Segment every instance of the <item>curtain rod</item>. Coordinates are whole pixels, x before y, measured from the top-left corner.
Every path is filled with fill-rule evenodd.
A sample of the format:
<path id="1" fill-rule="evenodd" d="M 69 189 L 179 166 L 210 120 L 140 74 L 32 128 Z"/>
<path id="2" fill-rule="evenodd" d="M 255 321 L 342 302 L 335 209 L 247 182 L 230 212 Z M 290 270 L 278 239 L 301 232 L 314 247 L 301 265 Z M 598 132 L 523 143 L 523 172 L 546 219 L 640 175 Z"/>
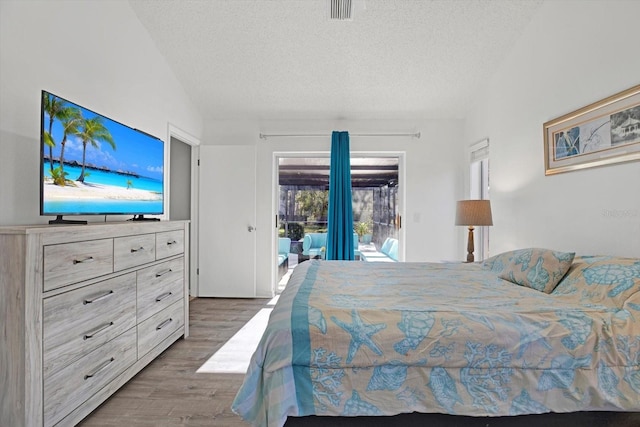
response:
<path id="1" fill-rule="evenodd" d="M 359 133 L 349 134 L 350 137 L 354 136 L 357 137 L 386 137 L 403 136 L 407 136 L 419 139 L 421 135 L 420 131 L 415 133 Z M 259 135 L 260 139 L 265 139 L 272 137 L 330 137 L 331 134 L 290 134 L 266 134 L 260 133 Z"/>

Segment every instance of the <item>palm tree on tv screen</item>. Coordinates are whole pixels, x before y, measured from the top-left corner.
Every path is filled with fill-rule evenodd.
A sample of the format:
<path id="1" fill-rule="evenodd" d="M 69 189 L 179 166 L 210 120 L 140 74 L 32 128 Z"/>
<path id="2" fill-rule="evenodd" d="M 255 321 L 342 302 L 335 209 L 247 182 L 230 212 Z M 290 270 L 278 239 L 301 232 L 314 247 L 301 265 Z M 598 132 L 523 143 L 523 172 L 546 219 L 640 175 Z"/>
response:
<path id="1" fill-rule="evenodd" d="M 62 173 L 64 173 L 64 153 L 65 147 L 67 140 L 68 135 L 79 135 L 79 127 L 82 122 L 82 112 L 78 108 L 68 107 L 65 112 L 60 119 L 63 129 L 63 137 L 61 142 L 60 155 L 60 168 Z"/>
<path id="2" fill-rule="evenodd" d="M 53 173 L 53 147 L 56 145 L 52 135 L 52 128 L 54 120 L 64 114 L 65 109 L 69 108 L 64 101 L 47 93 L 43 93 L 43 108 L 49 117 L 48 130 L 44 132 L 44 136 L 43 140 L 44 144 L 48 146 L 49 150 L 50 169 Z M 59 162 L 63 162 L 61 158 Z"/>
<path id="3" fill-rule="evenodd" d="M 102 118 L 96 115 L 95 117 L 81 120 L 77 135 L 81 138 L 83 147 L 82 164 L 82 168 L 79 176 L 76 181 L 84 182 L 85 174 L 86 154 L 87 144 L 91 144 L 91 147 L 98 148 L 98 142 L 107 142 L 115 151 L 116 145 L 110 132 L 106 126 L 102 122 Z"/>

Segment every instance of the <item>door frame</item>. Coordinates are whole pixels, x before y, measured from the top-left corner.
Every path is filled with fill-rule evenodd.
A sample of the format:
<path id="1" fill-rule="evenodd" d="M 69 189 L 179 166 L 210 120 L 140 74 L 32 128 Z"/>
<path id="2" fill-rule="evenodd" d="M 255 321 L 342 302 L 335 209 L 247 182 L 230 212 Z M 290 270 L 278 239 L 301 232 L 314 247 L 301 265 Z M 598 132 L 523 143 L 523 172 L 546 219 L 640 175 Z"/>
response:
<path id="1" fill-rule="evenodd" d="M 272 154 L 272 204 L 271 227 L 275 232 L 271 233 L 271 260 L 271 286 L 272 294 L 275 295 L 278 283 L 278 271 L 277 267 L 278 243 L 277 239 L 279 227 L 277 220 L 279 212 L 279 159 L 284 157 L 289 158 L 325 157 L 330 158 L 330 151 L 274 151 Z M 399 195 L 398 212 L 401 218 L 401 225 L 398 231 L 399 244 L 398 251 L 398 259 L 402 262 L 405 258 L 405 228 L 402 223 L 405 216 L 406 196 L 406 163 L 405 159 L 406 155 L 406 151 L 351 151 L 351 156 L 356 158 L 371 157 L 398 158 L 398 179 L 400 183 Z"/>
<path id="2" fill-rule="evenodd" d="M 190 198 L 191 202 L 190 211 L 190 225 L 189 272 L 190 283 L 189 288 L 190 295 L 198 295 L 199 284 L 198 277 L 198 265 L 199 255 L 198 250 L 199 220 L 198 214 L 199 210 L 199 175 L 198 171 L 199 163 L 199 148 L 201 143 L 199 139 L 185 131 L 170 123 L 168 123 L 166 151 L 170 154 L 170 146 L 172 138 L 191 146 L 191 159 Z M 169 217 L 170 209 L 170 199 L 169 188 L 167 188 L 167 193 L 165 211 Z M 167 153 L 166 175 L 170 177 L 170 157 Z"/>

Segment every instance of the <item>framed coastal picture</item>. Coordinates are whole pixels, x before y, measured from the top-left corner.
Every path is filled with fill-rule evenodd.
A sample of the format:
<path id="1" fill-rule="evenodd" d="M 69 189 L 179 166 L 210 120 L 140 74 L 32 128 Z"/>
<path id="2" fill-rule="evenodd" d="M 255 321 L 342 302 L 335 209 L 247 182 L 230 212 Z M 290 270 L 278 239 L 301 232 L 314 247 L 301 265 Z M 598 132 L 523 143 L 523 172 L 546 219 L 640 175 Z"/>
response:
<path id="1" fill-rule="evenodd" d="M 543 124 L 544 138 L 545 175 L 549 175 L 593 167 L 640 160 L 640 84 L 624 91 Z"/>

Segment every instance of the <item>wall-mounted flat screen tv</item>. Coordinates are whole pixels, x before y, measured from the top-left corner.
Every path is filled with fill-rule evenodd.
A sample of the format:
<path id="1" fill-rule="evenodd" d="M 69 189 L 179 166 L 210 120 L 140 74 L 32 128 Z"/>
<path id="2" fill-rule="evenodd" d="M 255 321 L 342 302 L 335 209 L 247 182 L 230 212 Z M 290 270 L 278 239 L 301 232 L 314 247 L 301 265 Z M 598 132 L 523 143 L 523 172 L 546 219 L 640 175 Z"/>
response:
<path id="1" fill-rule="evenodd" d="M 164 174 L 164 145 L 163 141 L 146 133 L 122 124 L 46 91 L 42 91 L 41 122 L 40 215 L 56 215 L 60 221 L 63 215 L 131 215 L 138 216 L 163 214 Z"/>

